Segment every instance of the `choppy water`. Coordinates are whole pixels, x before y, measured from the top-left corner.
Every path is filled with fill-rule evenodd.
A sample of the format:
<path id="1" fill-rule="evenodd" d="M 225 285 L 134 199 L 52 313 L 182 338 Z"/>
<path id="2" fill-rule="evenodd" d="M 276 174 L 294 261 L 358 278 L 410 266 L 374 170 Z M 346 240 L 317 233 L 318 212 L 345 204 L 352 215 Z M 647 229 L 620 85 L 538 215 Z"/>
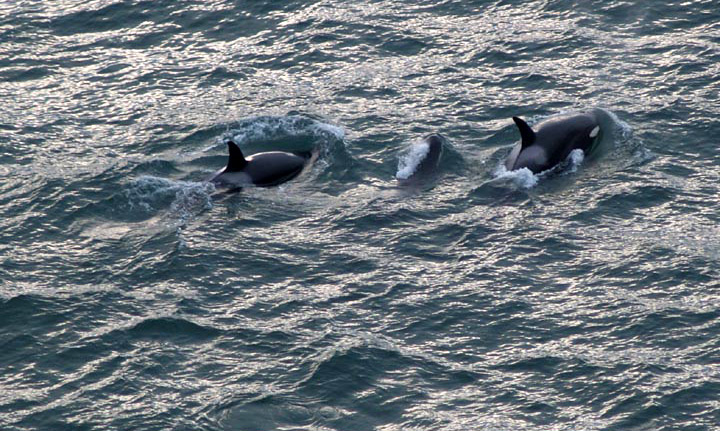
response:
<path id="1" fill-rule="evenodd" d="M 720 11 L 717 2 L 571 1 L 166 1 L 53 1 L 0 2 L 0 430 L 715 430 L 720 429 L 720 241 L 719 217 Z M 552 176 L 502 172 L 501 162 L 519 136 L 509 117 L 517 114 L 532 121 L 583 109 L 603 110 L 602 146 L 592 157 L 578 158 Z M 225 163 L 223 140 L 232 137 L 249 153 L 270 149 L 317 150 L 320 159 L 296 180 L 274 189 L 250 189 L 223 196 L 201 180 Z M 441 133 L 448 142 L 436 177 L 417 187 L 399 188 L 394 177 L 414 159 L 412 145 L 428 133 Z"/>

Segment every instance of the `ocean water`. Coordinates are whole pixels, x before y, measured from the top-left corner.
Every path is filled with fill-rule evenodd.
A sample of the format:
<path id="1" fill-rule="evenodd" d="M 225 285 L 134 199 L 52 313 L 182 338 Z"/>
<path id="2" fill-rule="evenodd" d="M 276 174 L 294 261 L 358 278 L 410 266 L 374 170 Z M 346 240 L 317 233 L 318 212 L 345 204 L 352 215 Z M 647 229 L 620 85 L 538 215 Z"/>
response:
<path id="1" fill-rule="evenodd" d="M 570 430 L 720 430 L 720 41 L 720 8 L 717 1 L 547 0 L 437 1 L 231 1 L 3 0 L 0 9 L 0 430 Z M 539 175 L 505 171 L 501 162 L 520 137 L 510 117 L 518 115 L 534 124 L 554 115 L 592 109 L 601 117 L 602 137 L 592 154 L 576 154 L 557 170 Z M 319 157 L 300 177 L 279 187 L 226 193 L 202 181 L 226 162 L 225 140 L 233 137 L 247 154 L 267 150 L 314 151 Z M 447 144 L 435 175 L 408 188 L 395 179 L 416 165 L 423 136 L 439 132 Z"/>

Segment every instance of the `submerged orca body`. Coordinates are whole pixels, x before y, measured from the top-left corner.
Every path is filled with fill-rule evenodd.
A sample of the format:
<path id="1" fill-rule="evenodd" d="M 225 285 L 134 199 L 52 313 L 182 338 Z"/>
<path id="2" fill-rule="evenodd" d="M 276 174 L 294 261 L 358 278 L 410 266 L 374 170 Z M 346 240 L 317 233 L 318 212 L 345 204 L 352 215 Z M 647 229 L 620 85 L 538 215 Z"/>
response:
<path id="1" fill-rule="evenodd" d="M 505 162 L 505 166 L 509 171 L 527 168 L 534 173 L 538 173 L 548 170 L 566 159 L 573 150 L 579 149 L 587 154 L 593 147 L 601 130 L 597 117 L 592 113 L 580 113 L 560 117 L 552 118 L 542 122 L 536 127 L 537 131 L 533 131 L 525 121 L 517 117 L 512 118 L 519 129 L 522 139 L 520 143 L 515 146 Z"/>
<path id="2" fill-rule="evenodd" d="M 397 178 L 400 184 L 412 184 L 432 176 L 437 170 L 443 150 L 443 140 L 438 134 L 431 134 L 425 138 L 421 144 L 414 144 L 417 145 L 427 145 L 427 149 L 421 160 L 416 165 L 413 172 L 406 176 L 398 174 Z"/>
<path id="3" fill-rule="evenodd" d="M 233 141 L 228 141 L 229 158 L 226 167 L 213 174 L 208 181 L 221 186 L 239 187 L 251 185 L 265 187 L 278 185 L 294 178 L 301 172 L 309 158 L 291 153 L 277 151 L 258 153 L 245 158 L 240 149 Z"/>

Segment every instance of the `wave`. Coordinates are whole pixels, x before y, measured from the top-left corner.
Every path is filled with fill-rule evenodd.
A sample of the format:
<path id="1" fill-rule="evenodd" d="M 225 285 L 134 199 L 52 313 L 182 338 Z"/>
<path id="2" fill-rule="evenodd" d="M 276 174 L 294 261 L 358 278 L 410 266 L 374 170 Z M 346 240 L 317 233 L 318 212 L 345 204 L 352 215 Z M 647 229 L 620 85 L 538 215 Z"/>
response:
<path id="1" fill-rule="evenodd" d="M 293 151 L 308 150 L 307 145 L 318 145 L 326 149 L 330 148 L 333 144 L 344 143 L 345 133 L 344 128 L 301 114 L 290 114 L 283 116 L 254 116 L 239 120 L 236 124 L 228 125 L 226 131 L 220 136 L 216 137 L 213 144 L 202 149 L 201 152 L 207 152 L 223 145 L 227 140 L 231 139 L 241 147 L 267 151 L 269 146 L 274 150 Z"/>

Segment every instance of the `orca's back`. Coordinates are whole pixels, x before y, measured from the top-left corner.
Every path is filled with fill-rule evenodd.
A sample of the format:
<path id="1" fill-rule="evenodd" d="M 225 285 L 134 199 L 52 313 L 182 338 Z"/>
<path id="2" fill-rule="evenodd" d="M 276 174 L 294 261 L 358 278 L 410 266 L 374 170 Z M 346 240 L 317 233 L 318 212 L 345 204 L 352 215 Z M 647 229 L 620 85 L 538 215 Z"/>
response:
<path id="1" fill-rule="evenodd" d="M 551 167 L 565 160 L 572 151 L 576 149 L 580 149 L 586 152 L 591 148 L 594 140 L 590 133 L 599 125 L 594 115 L 584 113 L 549 120 L 540 124 L 536 133 L 536 144 L 541 146 L 545 149 L 548 156 L 548 165 Z"/>
<path id="2" fill-rule="evenodd" d="M 268 152 L 261 153 L 248 157 L 248 164 L 245 169 L 245 173 L 249 175 L 255 185 L 260 186 L 274 186 L 289 180 L 297 176 L 302 170 L 307 159 L 301 156 L 284 152 Z"/>

